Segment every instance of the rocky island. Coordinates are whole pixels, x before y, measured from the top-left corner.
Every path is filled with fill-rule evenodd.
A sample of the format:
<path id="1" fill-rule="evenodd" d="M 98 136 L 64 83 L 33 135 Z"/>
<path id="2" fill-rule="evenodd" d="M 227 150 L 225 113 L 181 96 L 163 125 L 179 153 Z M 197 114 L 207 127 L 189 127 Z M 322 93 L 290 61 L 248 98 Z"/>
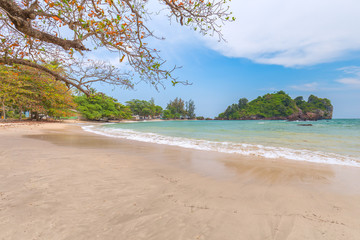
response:
<path id="1" fill-rule="evenodd" d="M 264 95 L 257 98 L 250 102 L 245 98 L 241 98 L 237 104 L 236 103 L 228 106 L 226 110 L 217 117 L 218 120 L 288 120 L 292 121 L 299 120 L 311 120 L 332 119 L 333 107 L 329 99 L 323 98 L 319 98 L 311 94 L 306 102 L 301 96 L 300 96 L 293 99 L 283 91 Z"/>

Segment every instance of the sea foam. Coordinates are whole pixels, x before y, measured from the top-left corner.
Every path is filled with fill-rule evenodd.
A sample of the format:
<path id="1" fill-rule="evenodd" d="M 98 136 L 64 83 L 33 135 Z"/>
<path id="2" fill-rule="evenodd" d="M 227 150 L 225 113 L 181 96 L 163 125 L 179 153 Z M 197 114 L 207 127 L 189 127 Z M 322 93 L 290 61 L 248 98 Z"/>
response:
<path id="1" fill-rule="evenodd" d="M 360 159 L 333 153 L 327 153 L 319 151 L 299 150 L 281 147 L 277 147 L 265 146 L 257 144 L 238 143 L 230 142 L 220 142 L 188 138 L 167 136 L 151 133 L 140 132 L 127 129 L 101 128 L 91 125 L 87 126 L 82 126 L 83 130 L 97 134 L 109 137 L 125 139 L 144 142 L 175 146 L 192 149 L 207 151 L 214 151 L 223 153 L 238 154 L 249 156 L 258 156 L 272 159 L 277 158 L 283 158 L 291 160 L 302 161 L 326 164 L 333 164 L 347 166 L 360 167 Z"/>

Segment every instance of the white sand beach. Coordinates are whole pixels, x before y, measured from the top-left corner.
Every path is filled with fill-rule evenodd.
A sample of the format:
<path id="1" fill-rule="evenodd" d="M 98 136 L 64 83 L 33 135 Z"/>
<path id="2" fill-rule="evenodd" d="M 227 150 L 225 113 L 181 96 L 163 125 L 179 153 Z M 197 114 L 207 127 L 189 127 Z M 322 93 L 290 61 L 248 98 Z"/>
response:
<path id="1" fill-rule="evenodd" d="M 118 239 L 152 239 L 156 240 L 181 239 L 231 240 L 236 239 L 317 239 L 352 240 L 360 239 L 360 168 L 334 165 L 316 164 L 280 159 L 267 159 L 195 150 L 109 138 L 85 132 L 78 125 L 62 123 L 0 124 L 0 240 L 47 239 L 99 239 L 103 240 Z"/>

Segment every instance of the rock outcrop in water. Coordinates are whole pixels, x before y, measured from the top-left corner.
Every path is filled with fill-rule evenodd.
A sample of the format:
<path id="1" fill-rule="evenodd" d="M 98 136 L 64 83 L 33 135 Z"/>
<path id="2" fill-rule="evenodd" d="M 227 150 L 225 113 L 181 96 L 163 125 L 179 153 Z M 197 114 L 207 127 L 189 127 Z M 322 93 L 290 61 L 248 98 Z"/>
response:
<path id="1" fill-rule="evenodd" d="M 319 98 L 313 95 L 310 96 L 307 101 L 304 101 L 303 97 L 298 97 L 293 99 L 283 91 L 271 94 L 267 94 L 250 102 L 245 98 L 240 99 L 238 104 L 231 104 L 223 113 L 219 114 L 217 119 L 224 120 L 288 120 L 292 121 L 299 120 L 311 120 L 332 119 L 333 107 L 329 99 L 323 98 Z"/>

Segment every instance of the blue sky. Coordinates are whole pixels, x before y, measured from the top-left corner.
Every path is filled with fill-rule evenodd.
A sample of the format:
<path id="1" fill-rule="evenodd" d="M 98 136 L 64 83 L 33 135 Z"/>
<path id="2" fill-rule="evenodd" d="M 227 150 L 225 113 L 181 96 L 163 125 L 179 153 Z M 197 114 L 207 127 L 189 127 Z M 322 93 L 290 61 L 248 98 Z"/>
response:
<path id="1" fill-rule="evenodd" d="M 360 3 L 353 0 L 347 0 L 339 1 L 335 0 L 301 1 L 275 0 L 271 1 L 261 0 L 238 0 L 231 6 L 237 21 L 224 27 L 223 32 L 227 42 L 219 42 L 208 37 L 203 37 L 174 23 L 170 25 L 160 16 L 153 18 L 152 27 L 158 35 L 167 37 L 165 41 L 155 41 L 150 43 L 156 48 L 162 50 L 162 55 L 169 66 L 175 65 L 183 67 L 174 73 L 182 80 L 187 80 L 193 84 L 186 86 L 178 85 L 174 87 L 165 83 L 166 89 L 162 89 L 158 92 L 153 88 L 143 83 L 136 85 L 135 90 L 127 90 L 100 85 L 98 89 L 118 99 L 121 103 L 134 98 L 149 100 L 152 96 L 158 105 L 165 107 L 169 100 L 180 97 L 185 100 L 194 99 L 196 106 L 196 114 L 208 117 L 213 117 L 225 110 L 228 105 L 237 102 L 239 98 L 245 97 L 251 100 L 260 95 L 284 89 L 291 97 L 302 96 L 306 98 L 311 94 L 330 99 L 334 106 L 334 118 L 360 118 L 360 31 L 356 23 L 360 22 L 359 14 L 354 9 L 360 9 Z M 109 59 L 118 57 L 107 55 Z"/>

